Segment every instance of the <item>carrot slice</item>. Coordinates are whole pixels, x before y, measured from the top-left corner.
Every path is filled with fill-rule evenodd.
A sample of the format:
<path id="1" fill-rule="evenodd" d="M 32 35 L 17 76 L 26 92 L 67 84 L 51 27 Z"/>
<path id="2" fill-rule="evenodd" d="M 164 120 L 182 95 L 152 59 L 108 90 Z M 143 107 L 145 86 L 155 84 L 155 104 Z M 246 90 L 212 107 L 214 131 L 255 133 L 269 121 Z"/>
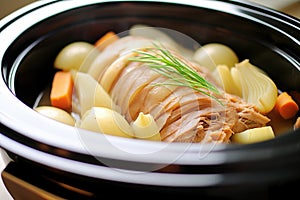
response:
<path id="1" fill-rule="evenodd" d="M 52 106 L 54 106 L 65 110 L 70 111 L 72 107 L 72 95 L 73 87 L 74 83 L 73 82 L 71 73 L 68 71 L 59 71 L 55 73 L 52 83 L 52 86 L 50 94 L 50 99 Z"/>
<path id="2" fill-rule="evenodd" d="M 113 31 L 109 31 L 96 41 L 94 45 L 101 51 L 102 50 L 107 46 L 112 43 L 119 39 L 118 35 L 114 32 Z"/>
<path id="3" fill-rule="evenodd" d="M 289 119 L 295 116 L 299 109 L 299 107 L 297 104 L 287 92 L 282 92 L 284 93 L 279 94 L 276 101 L 275 107 L 281 116 L 281 117 L 285 119 Z"/>

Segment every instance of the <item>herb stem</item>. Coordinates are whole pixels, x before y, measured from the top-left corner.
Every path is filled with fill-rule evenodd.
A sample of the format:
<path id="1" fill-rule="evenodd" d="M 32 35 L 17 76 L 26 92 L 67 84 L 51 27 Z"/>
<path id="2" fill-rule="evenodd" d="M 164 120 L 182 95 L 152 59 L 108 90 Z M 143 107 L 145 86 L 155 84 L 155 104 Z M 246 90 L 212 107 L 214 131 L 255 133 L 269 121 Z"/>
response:
<path id="1" fill-rule="evenodd" d="M 204 78 L 196 71 L 189 66 L 183 59 L 180 59 L 172 54 L 169 50 L 165 48 L 161 45 L 154 44 L 154 48 L 149 48 L 145 50 L 137 50 L 136 53 L 139 54 L 135 57 L 129 58 L 130 61 L 141 62 L 146 64 L 152 69 L 164 76 L 175 82 L 162 83 L 158 85 L 174 85 L 187 87 L 191 88 L 212 98 L 218 102 L 223 105 L 221 101 L 213 95 L 209 93 L 209 91 L 216 94 L 220 94 L 219 90 L 215 86 L 209 82 Z"/>

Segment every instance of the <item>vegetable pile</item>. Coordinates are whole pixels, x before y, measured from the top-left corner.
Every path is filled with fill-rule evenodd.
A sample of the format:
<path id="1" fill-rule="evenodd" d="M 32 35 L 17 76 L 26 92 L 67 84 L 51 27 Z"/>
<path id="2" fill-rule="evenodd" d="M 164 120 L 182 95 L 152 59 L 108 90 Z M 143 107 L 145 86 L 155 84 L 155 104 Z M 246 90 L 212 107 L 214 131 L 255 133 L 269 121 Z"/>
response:
<path id="1" fill-rule="evenodd" d="M 113 31 L 109 31 L 92 44 L 84 41 L 73 42 L 62 49 L 58 54 L 53 66 L 58 70 L 54 76 L 50 94 L 50 106 L 36 106 L 36 111 L 58 121 L 83 129 L 116 136 L 139 139 L 169 142 L 228 143 L 238 143 L 247 144 L 275 138 L 277 128 L 271 124 L 275 119 L 283 121 L 293 122 L 294 128 L 299 126 L 296 122 L 300 104 L 292 97 L 300 93 L 293 91 L 293 96 L 286 91 L 281 92 L 269 76 L 258 67 L 251 63 L 249 59 L 239 61 L 237 54 L 228 46 L 218 43 L 209 43 L 195 50 L 186 49 L 162 31 L 156 28 L 140 25 L 135 25 L 130 30 L 128 36 L 120 37 Z"/>

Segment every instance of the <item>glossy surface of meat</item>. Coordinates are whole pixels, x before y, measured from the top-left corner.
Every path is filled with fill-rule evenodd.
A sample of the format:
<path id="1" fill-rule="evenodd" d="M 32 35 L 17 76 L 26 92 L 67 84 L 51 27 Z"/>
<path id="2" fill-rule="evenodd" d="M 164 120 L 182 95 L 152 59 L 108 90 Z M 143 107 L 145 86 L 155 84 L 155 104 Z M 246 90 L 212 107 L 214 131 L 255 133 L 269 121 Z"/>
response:
<path id="1" fill-rule="evenodd" d="M 126 37 L 119 40 L 126 40 L 123 44 L 120 41 L 109 46 L 105 51 L 112 51 L 112 49 L 118 49 L 114 53 L 108 60 L 115 56 L 119 58 L 102 69 L 104 72 L 98 73 L 97 78 L 100 83 L 105 76 L 105 71 L 109 71 L 115 74 L 109 85 L 105 87 L 112 97 L 114 101 L 120 108 L 120 112 L 130 122 L 134 121 L 140 112 L 149 113 L 153 116 L 160 129 L 162 141 L 171 142 L 203 142 L 208 143 L 212 142 L 221 143 L 229 143 L 232 134 L 244 131 L 246 129 L 265 126 L 270 120 L 255 109 L 253 105 L 248 104 L 239 97 L 226 93 L 221 88 L 218 95 L 212 93 L 220 102 L 206 95 L 189 88 L 181 86 L 168 85 L 168 78 L 156 72 L 144 64 L 137 62 L 128 62 L 128 55 L 134 56 L 134 54 L 127 54 L 130 47 L 139 48 L 147 47 L 152 44 L 147 42 L 142 38 Z M 201 76 L 217 86 L 216 82 L 209 72 L 204 68 L 193 63 L 190 63 L 192 68 L 202 75 Z M 135 41 L 130 44 L 130 40 Z M 122 49 L 119 45 L 123 45 Z M 138 43 L 139 39 L 142 42 Z"/>

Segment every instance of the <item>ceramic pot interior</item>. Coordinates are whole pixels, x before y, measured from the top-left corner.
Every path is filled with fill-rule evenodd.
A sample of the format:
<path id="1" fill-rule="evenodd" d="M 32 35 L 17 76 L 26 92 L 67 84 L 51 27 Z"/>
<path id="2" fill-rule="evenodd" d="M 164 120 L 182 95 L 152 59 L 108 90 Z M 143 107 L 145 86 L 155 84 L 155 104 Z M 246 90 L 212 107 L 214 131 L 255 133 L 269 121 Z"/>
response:
<path id="1" fill-rule="evenodd" d="M 4 57 L 5 74 L 4 75 L 8 81 L 8 85 L 15 93 L 17 97 L 27 105 L 32 107 L 39 93 L 51 82 L 55 70 L 53 66 L 54 59 L 58 53 L 63 47 L 72 42 L 82 40 L 80 41 L 94 42 L 101 35 L 109 30 L 113 30 L 118 33 L 126 31 L 134 24 L 144 24 L 171 29 L 180 32 L 189 36 L 195 40 L 201 45 L 212 42 L 219 42 L 228 45 L 237 53 L 240 60 L 247 59 L 267 72 L 271 78 L 275 81 L 279 89 L 290 91 L 291 90 L 300 90 L 299 80 L 300 82 L 299 69 L 296 67 L 299 62 L 299 57 L 294 50 L 299 47 L 290 40 L 289 36 L 282 35 L 280 31 L 259 23 L 259 20 L 251 20 L 216 10 L 202 9 L 189 6 L 184 6 L 170 5 L 162 3 L 104 3 L 106 4 L 92 5 L 79 8 L 58 14 L 31 27 L 18 38 L 10 47 Z"/>

